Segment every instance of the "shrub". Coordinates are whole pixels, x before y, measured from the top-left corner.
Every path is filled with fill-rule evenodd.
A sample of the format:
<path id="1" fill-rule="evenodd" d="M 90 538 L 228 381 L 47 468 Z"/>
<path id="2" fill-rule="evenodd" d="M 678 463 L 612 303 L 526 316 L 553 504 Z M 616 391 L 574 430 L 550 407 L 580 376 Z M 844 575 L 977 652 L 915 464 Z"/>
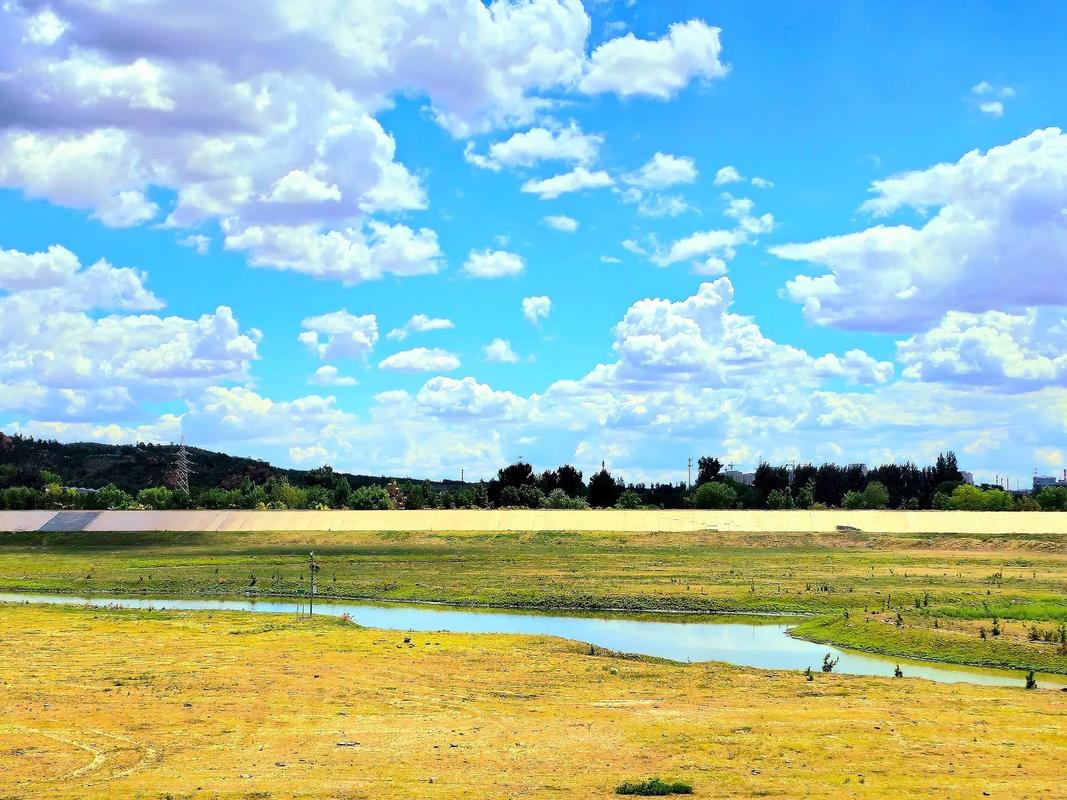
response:
<path id="1" fill-rule="evenodd" d="M 393 506 L 389 493 L 382 487 L 375 484 L 361 487 L 353 492 L 349 499 L 351 508 L 361 510 L 390 510 Z"/>
<path id="2" fill-rule="evenodd" d="M 737 494 L 733 487 L 721 482 L 709 482 L 698 487 L 694 494 L 694 502 L 697 507 L 703 509 L 722 509 L 733 508 L 737 502 Z"/>
<path id="3" fill-rule="evenodd" d="M 843 497 L 842 504 L 845 509 L 856 510 L 864 508 L 865 500 L 863 493 L 855 491 L 847 491 Z"/>
<path id="4" fill-rule="evenodd" d="M 1037 684 L 1034 671 L 1032 670 L 1028 672 L 1026 678 L 1025 689 L 1030 690 L 1034 690 L 1037 688 Z"/>
<path id="5" fill-rule="evenodd" d="M 1042 510 L 1040 505 L 1034 497 L 1029 495 L 1019 497 L 1015 500 L 1014 509 L 1016 511 L 1027 512 L 1038 511 Z"/>
<path id="6" fill-rule="evenodd" d="M 794 503 L 789 489 L 774 489 L 768 494 L 767 503 L 768 508 L 772 510 L 785 510 L 794 508 Z"/>
<path id="7" fill-rule="evenodd" d="M 665 796 L 675 794 L 692 794 L 692 786 L 681 782 L 665 782 L 657 778 L 636 782 L 625 782 L 616 787 L 615 793 L 621 795 L 652 796 Z"/>
<path id="8" fill-rule="evenodd" d="M 518 493 L 520 500 L 519 505 L 534 509 L 544 508 L 546 505 L 546 499 L 544 493 L 536 486 L 526 484 L 518 487 Z"/>
<path id="9" fill-rule="evenodd" d="M 584 498 L 572 498 L 561 488 L 556 488 L 551 491 L 546 499 L 546 507 L 552 509 L 574 510 L 585 509 L 589 507 Z"/>
<path id="10" fill-rule="evenodd" d="M 827 652 L 824 656 L 822 664 L 822 671 L 825 673 L 831 673 L 838 663 L 840 659 L 832 659 L 831 653 Z"/>
<path id="11" fill-rule="evenodd" d="M 634 490 L 627 490 L 619 497 L 615 507 L 618 509 L 638 509 L 641 505 L 641 497 Z"/>

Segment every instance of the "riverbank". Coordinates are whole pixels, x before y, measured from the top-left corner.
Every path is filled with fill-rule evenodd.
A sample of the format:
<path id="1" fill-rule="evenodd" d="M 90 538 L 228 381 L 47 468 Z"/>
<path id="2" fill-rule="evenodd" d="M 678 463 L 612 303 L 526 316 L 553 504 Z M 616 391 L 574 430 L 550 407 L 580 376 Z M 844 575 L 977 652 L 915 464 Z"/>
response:
<path id="1" fill-rule="evenodd" d="M 574 643 L 541 637 L 405 634 L 359 628 L 337 619 L 265 618 L 247 614 L 0 606 L 0 673 L 7 709 L 0 726 L 0 796 L 131 796 L 435 798 L 445 800 L 473 796 L 612 797 L 616 784 L 656 776 L 690 783 L 699 797 L 793 796 L 797 786 L 822 787 L 815 796 L 889 798 L 940 796 L 1051 796 L 1061 780 L 1058 757 L 1067 746 L 1067 694 L 816 673 L 811 683 L 800 674 L 611 657 Z"/>
<path id="2" fill-rule="evenodd" d="M 540 609 L 762 613 L 801 613 L 827 617 L 808 637 L 845 646 L 922 659 L 1067 673 L 1067 656 L 1059 656 L 1050 643 L 1029 641 L 1030 627 L 1052 631 L 1067 618 L 1067 537 L 1043 536 L 984 537 L 916 534 L 891 536 L 856 533 L 813 534 L 478 532 L 406 532 L 104 533 L 11 533 L 0 537 L 0 591 L 183 596 L 297 596 L 307 591 L 307 554 L 313 549 L 320 568 L 317 588 L 322 597 Z M 834 618 L 858 620 L 881 613 L 882 624 L 832 625 Z M 1001 634 L 991 634 L 995 615 Z"/>

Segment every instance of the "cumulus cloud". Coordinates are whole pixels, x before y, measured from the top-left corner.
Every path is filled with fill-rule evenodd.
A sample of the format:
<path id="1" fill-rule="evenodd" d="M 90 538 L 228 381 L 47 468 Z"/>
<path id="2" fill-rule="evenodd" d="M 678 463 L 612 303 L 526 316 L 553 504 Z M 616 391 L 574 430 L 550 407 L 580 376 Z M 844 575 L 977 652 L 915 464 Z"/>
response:
<path id="1" fill-rule="evenodd" d="M 354 377 L 341 375 L 336 367 L 331 365 L 323 365 L 316 370 L 311 377 L 308 382 L 313 385 L 324 386 L 355 386 L 358 382 Z"/>
<path id="2" fill-rule="evenodd" d="M 490 144 L 487 156 L 476 153 L 473 143 L 468 143 L 463 154 L 467 161 L 481 168 L 496 171 L 506 168 L 529 168 L 546 161 L 561 161 L 584 165 L 592 164 L 597 159 L 603 136 L 583 133 L 578 125 L 572 121 L 568 127 L 535 127 L 524 132 L 516 133 L 506 140 Z"/>
<path id="3" fill-rule="evenodd" d="M 519 357 L 512 348 L 511 344 L 507 340 L 500 338 L 496 338 L 487 345 L 483 347 L 483 355 L 486 361 L 492 363 L 516 363 L 520 360 Z"/>
<path id="4" fill-rule="evenodd" d="M 254 226 L 234 231 L 225 223 L 225 248 L 247 251 L 249 265 L 300 272 L 315 278 L 336 280 L 350 286 L 364 281 L 380 279 L 386 275 L 407 276 L 437 273 L 440 266 L 441 252 L 435 232 L 427 228 L 414 230 L 404 225 L 390 225 L 370 221 L 366 230 L 355 228 L 322 232 L 314 225 L 298 226 L 282 225 Z"/>
<path id="5" fill-rule="evenodd" d="M 242 331 L 230 307 L 222 306 L 195 319 L 145 313 L 160 309 L 163 303 L 144 286 L 145 274 L 99 261 L 85 268 L 75 254 L 58 244 L 43 252 L 0 251 L 0 395 L 4 396 L 3 408 L 51 415 L 54 420 L 94 420 L 126 414 L 141 402 L 169 400 L 194 394 L 212 382 L 245 380 L 251 362 L 258 357 L 259 331 Z"/>
<path id="6" fill-rule="evenodd" d="M 541 320 L 547 318 L 551 310 L 552 300 L 546 296 L 531 296 L 523 298 L 522 303 L 523 316 L 529 322 L 534 325 L 539 325 Z"/>
<path id="7" fill-rule="evenodd" d="M 640 215 L 651 218 L 676 217 L 693 209 L 682 196 L 657 193 L 647 193 L 635 187 L 630 187 L 620 194 L 624 203 L 637 205 L 637 210 Z"/>
<path id="8" fill-rule="evenodd" d="M 456 355 L 444 349 L 419 347 L 393 354 L 382 360 L 379 364 L 379 368 L 387 371 L 410 372 L 452 371 L 460 366 L 460 360 Z"/>
<path id="9" fill-rule="evenodd" d="M 569 172 L 556 175 L 549 178 L 537 180 L 532 179 L 525 182 L 521 188 L 521 192 L 536 194 L 543 200 L 558 198 L 563 194 L 598 188 L 602 188 L 614 185 L 614 181 L 606 171 L 602 170 L 592 172 L 580 166 Z"/>
<path id="10" fill-rule="evenodd" d="M 596 48 L 591 55 L 589 68 L 579 85 L 582 90 L 590 94 L 612 92 L 624 97 L 640 95 L 663 99 L 672 97 L 694 78 L 713 79 L 724 77 L 729 68 L 721 62 L 720 29 L 709 26 L 701 20 L 694 20 L 669 26 L 667 35 L 657 40 L 641 40 L 631 33 L 608 41 Z"/>
<path id="11" fill-rule="evenodd" d="M 410 334 L 450 329 L 454 328 L 454 324 L 450 319 L 442 318 L 432 318 L 424 314 L 415 314 L 403 326 L 392 330 L 387 334 L 387 338 L 394 340 L 403 340 Z"/>
<path id="12" fill-rule="evenodd" d="M 377 343 L 379 336 L 376 316 L 372 314 L 358 316 L 351 314 L 345 309 L 308 318 L 302 321 L 303 331 L 297 339 L 322 360 L 366 359 Z"/>
<path id="13" fill-rule="evenodd" d="M 898 360 L 906 366 L 904 376 L 921 380 L 997 386 L 1012 391 L 1023 391 L 1042 386 L 1063 385 L 1067 380 L 1067 315 L 1051 309 L 1027 309 L 1024 313 L 1014 314 L 992 311 L 979 314 L 949 312 L 936 327 L 898 343 Z"/>
<path id="14" fill-rule="evenodd" d="M 564 215 L 550 215 L 543 218 L 544 222 L 551 227 L 557 230 L 565 232 L 574 232 L 578 229 L 579 225 L 578 221 L 571 217 Z"/>
<path id="15" fill-rule="evenodd" d="M 471 250 L 463 268 L 467 275 L 477 278 L 494 278 L 519 275 L 525 268 L 524 259 L 519 255 L 505 251 L 494 251 L 486 249 L 482 251 Z"/>
<path id="16" fill-rule="evenodd" d="M 694 160 L 688 157 L 680 157 L 660 152 L 656 152 L 651 159 L 635 172 L 623 176 L 623 180 L 630 185 L 645 189 L 660 189 L 682 183 L 691 183 L 696 180 L 698 173 Z"/>
<path id="17" fill-rule="evenodd" d="M 787 297 L 802 305 L 807 318 L 819 324 L 870 330 L 921 330 L 934 324 L 948 311 L 979 312 L 1067 304 L 1067 284 L 1061 278 L 1067 266 L 1067 227 L 1063 211 L 1067 206 L 1067 135 L 1052 127 L 984 152 L 972 151 L 954 163 L 946 163 L 876 181 L 871 188 L 875 196 L 863 205 L 863 210 L 880 217 L 910 208 L 932 216 L 921 226 L 880 224 L 855 233 L 770 248 L 780 258 L 806 262 L 821 270 L 820 274 L 795 276 L 786 286 Z"/>
<path id="18" fill-rule="evenodd" d="M 718 170 L 714 179 L 714 185 L 720 186 L 743 181 L 744 180 L 736 168 L 732 166 L 728 165 Z"/>

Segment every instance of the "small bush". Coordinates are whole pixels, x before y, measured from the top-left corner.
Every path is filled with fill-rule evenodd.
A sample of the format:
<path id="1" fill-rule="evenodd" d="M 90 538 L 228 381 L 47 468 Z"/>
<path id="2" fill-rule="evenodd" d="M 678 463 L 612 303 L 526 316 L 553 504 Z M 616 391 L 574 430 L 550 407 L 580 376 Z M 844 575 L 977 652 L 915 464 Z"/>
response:
<path id="1" fill-rule="evenodd" d="M 665 796 L 675 794 L 692 794 L 692 786 L 681 782 L 668 783 L 656 778 L 643 781 L 637 782 L 625 782 L 616 787 L 615 793 L 621 795 L 652 796 Z"/>
<path id="2" fill-rule="evenodd" d="M 840 659 L 832 659 L 831 653 L 827 652 L 824 656 L 822 664 L 822 671 L 825 673 L 831 673 L 839 662 Z"/>

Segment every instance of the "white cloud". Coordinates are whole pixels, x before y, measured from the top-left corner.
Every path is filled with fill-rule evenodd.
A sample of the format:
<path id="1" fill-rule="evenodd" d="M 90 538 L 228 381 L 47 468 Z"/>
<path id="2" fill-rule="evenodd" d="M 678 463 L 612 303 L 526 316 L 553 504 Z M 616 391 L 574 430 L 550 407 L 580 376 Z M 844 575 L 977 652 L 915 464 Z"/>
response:
<path id="1" fill-rule="evenodd" d="M 481 168 L 496 171 L 506 168 L 529 168 L 545 161 L 562 161 L 586 166 L 596 161 L 603 140 L 602 136 L 584 133 L 573 120 L 568 127 L 536 127 L 513 135 L 507 140 L 490 144 L 487 156 L 475 153 L 473 143 L 468 143 L 463 154 L 467 161 Z"/>
<path id="2" fill-rule="evenodd" d="M 1063 385 L 1067 380 L 1067 315 L 1048 309 L 1028 309 L 1022 315 L 992 311 L 976 314 L 949 312 L 936 327 L 898 343 L 898 360 L 906 366 L 904 376 L 929 381 L 939 381 L 978 385 L 994 385 L 1010 391 L 1024 391 L 1043 386 Z"/>
<path id="3" fill-rule="evenodd" d="M 241 331 L 231 309 L 223 305 L 195 319 L 144 313 L 160 309 L 163 303 L 144 286 L 144 274 L 100 261 L 85 269 L 71 251 L 55 245 L 46 252 L 28 254 L 13 250 L 0 251 L 0 392 L 3 409 L 51 416 L 43 421 L 97 420 L 126 414 L 141 402 L 168 401 L 193 395 L 215 381 L 247 380 L 249 366 L 258 356 L 259 331 Z"/>
<path id="4" fill-rule="evenodd" d="M 317 463 L 325 463 L 334 455 L 324 447 L 317 444 L 305 447 L 292 447 L 288 450 L 291 459 L 297 463 L 303 463 L 311 461 Z"/>
<path id="5" fill-rule="evenodd" d="M 656 152 L 651 159 L 635 172 L 623 176 L 623 180 L 630 185 L 645 189 L 660 189 L 682 183 L 691 183 L 696 180 L 698 173 L 693 159 L 688 157 L 680 157 L 660 152 Z"/>
<path id="6" fill-rule="evenodd" d="M 200 234 L 192 234 L 178 239 L 178 244 L 194 249 L 198 255 L 206 255 L 209 250 L 211 241 L 208 236 Z"/>
<path id="7" fill-rule="evenodd" d="M 992 116 L 999 117 L 1003 116 L 1004 110 L 1004 104 L 1000 101 L 984 101 L 979 106 L 979 110 L 983 113 Z"/>
<path id="8" fill-rule="evenodd" d="M 744 180 L 736 168 L 732 166 L 728 165 L 718 170 L 714 179 L 714 185 L 719 186 L 737 182 Z"/>
<path id="9" fill-rule="evenodd" d="M 521 192 L 537 194 L 542 200 L 559 198 L 559 195 L 596 188 L 602 188 L 614 185 L 614 181 L 606 171 L 601 170 L 592 172 L 580 166 L 575 168 L 570 172 L 556 175 L 552 177 L 540 180 L 528 180 L 521 187 Z"/>
<path id="10" fill-rule="evenodd" d="M 979 111 L 990 116 L 999 117 L 1003 116 L 1005 109 L 1003 101 L 1015 96 L 1015 90 L 1009 86 L 998 86 L 986 81 L 982 81 L 971 88 L 972 100 L 976 103 Z"/>
<path id="11" fill-rule="evenodd" d="M 621 259 L 613 256 L 603 255 L 599 258 L 602 263 L 614 264 L 618 264 L 622 263 Z"/>
<path id="12" fill-rule="evenodd" d="M 351 314 L 345 309 L 308 318 L 301 323 L 304 330 L 298 337 L 299 341 L 322 360 L 366 359 L 377 343 L 379 336 L 376 316 L 372 314 L 358 316 Z"/>
<path id="13" fill-rule="evenodd" d="M 1064 455 L 1064 451 L 1058 448 L 1048 447 L 1037 448 L 1034 452 L 1034 459 L 1047 466 L 1055 468 L 1061 468 L 1067 463 L 1067 459 Z"/>
<path id="14" fill-rule="evenodd" d="M 410 334 L 450 329 L 454 328 L 454 324 L 450 319 L 442 318 L 432 318 L 424 314 L 415 314 L 402 327 L 393 329 L 387 334 L 387 338 L 394 340 L 403 340 Z"/>
<path id="15" fill-rule="evenodd" d="M 578 229 L 579 225 L 578 221 L 571 217 L 564 215 L 550 215 L 544 217 L 543 220 L 549 226 L 557 230 L 565 232 L 574 232 Z"/>
<path id="16" fill-rule="evenodd" d="M 456 369 L 460 366 L 460 360 L 456 355 L 443 349 L 419 347 L 397 353 L 387 357 L 379 363 L 379 368 L 390 371 L 413 372 L 450 371 Z"/>
<path id="17" fill-rule="evenodd" d="M 313 385 L 324 386 L 355 386 L 358 382 L 354 377 L 341 375 L 336 367 L 331 365 L 323 365 L 316 370 L 308 382 Z"/>
<path id="18" fill-rule="evenodd" d="M 372 222 L 368 224 L 369 235 L 359 228 L 322 232 L 314 226 L 252 226 L 239 231 L 230 231 L 225 224 L 225 248 L 247 251 L 249 265 L 297 271 L 318 279 L 336 280 L 348 286 L 389 275 L 408 276 L 436 273 L 440 266 L 441 252 L 435 232 L 427 228 L 414 230 L 406 226 Z"/>
<path id="19" fill-rule="evenodd" d="M 494 363 L 516 363 L 520 360 L 518 355 L 514 351 L 508 341 L 501 338 L 496 338 L 487 345 L 483 347 L 483 355 L 486 361 Z"/>
<path id="20" fill-rule="evenodd" d="M 634 187 L 630 187 L 621 193 L 622 201 L 628 204 L 636 204 L 638 213 L 643 216 L 654 218 L 659 218 L 668 216 L 675 217 L 693 209 L 681 196 L 656 193 L 646 193 Z"/>
<path id="21" fill-rule="evenodd" d="M 522 303 L 523 316 L 529 322 L 534 325 L 539 325 L 541 320 L 547 318 L 551 310 L 552 300 L 546 296 L 532 296 L 523 298 Z"/>
<path id="22" fill-rule="evenodd" d="M 608 41 L 596 48 L 591 55 L 589 69 L 579 84 L 583 92 L 591 93 L 613 92 L 622 96 L 642 95 L 662 99 L 669 99 L 695 78 L 713 79 L 725 76 L 729 68 L 721 62 L 720 29 L 708 26 L 704 21 L 695 20 L 671 25 L 666 36 L 656 40 L 640 40 L 631 33 Z"/>
<path id="23" fill-rule="evenodd" d="M 734 248 L 744 242 L 746 238 L 743 231 L 735 230 L 709 230 L 695 233 L 674 242 L 667 250 L 654 254 L 651 259 L 657 266 L 666 266 L 683 261 L 695 261 L 712 254 L 721 254 L 727 258 L 732 258 L 735 252 Z"/>
<path id="24" fill-rule="evenodd" d="M 483 422 L 496 419 L 521 419 L 528 404 L 524 399 L 510 392 L 499 391 L 468 376 L 462 380 L 439 376 L 430 379 L 417 393 L 416 398 L 420 410 L 434 417 L 446 420 L 476 419 Z"/>
<path id="25" fill-rule="evenodd" d="M 471 250 L 463 268 L 469 276 L 477 278 L 494 278 L 518 275 L 525 269 L 525 263 L 522 257 L 516 254 L 505 251 L 492 251 L 487 249 L 482 251 Z"/>
<path id="26" fill-rule="evenodd" d="M 946 163 L 876 181 L 871 188 L 875 195 L 862 209 L 880 217 L 909 207 L 924 214 L 937 210 L 920 228 L 904 224 L 874 226 L 856 233 L 770 248 L 780 258 L 809 262 L 824 271 L 820 275 L 798 275 L 787 284 L 787 295 L 804 307 L 805 317 L 820 324 L 874 330 L 918 330 L 936 323 L 948 311 L 982 312 L 1036 306 L 1067 304 L 1067 283 L 1061 279 L 1067 266 L 1067 228 L 1063 211 L 1067 206 L 1067 135 L 1052 127 L 982 153 L 974 150 L 955 163 Z"/>
<path id="27" fill-rule="evenodd" d="M 772 181 L 757 176 L 752 178 L 750 182 L 754 187 L 764 189 L 773 188 L 774 185 Z"/>

